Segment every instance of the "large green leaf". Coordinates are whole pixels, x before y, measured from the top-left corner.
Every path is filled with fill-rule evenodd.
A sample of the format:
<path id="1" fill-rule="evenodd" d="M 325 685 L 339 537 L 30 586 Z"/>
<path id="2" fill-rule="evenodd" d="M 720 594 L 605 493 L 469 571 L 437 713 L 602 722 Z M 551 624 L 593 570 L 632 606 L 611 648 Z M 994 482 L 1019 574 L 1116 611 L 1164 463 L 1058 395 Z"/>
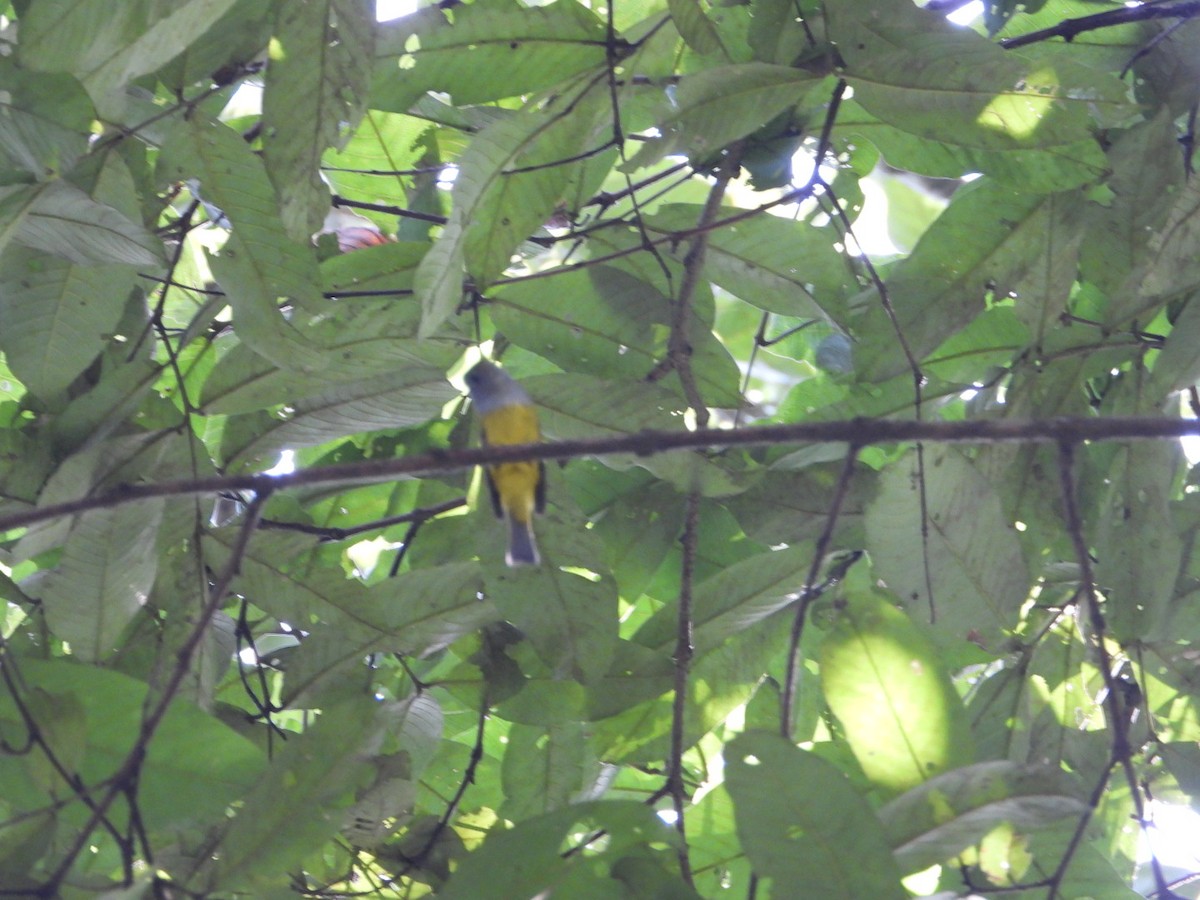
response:
<path id="1" fill-rule="evenodd" d="M 138 782 L 139 809 L 151 834 L 167 835 L 188 822 L 212 823 L 223 818 L 226 807 L 254 784 L 265 764 L 264 755 L 251 742 L 208 715 L 185 703 L 172 704 L 148 747 Z M 83 748 L 61 748 L 68 753 L 83 751 L 79 774 L 91 791 L 102 790 L 102 782 L 110 778 L 135 746 L 148 691 L 145 683 L 120 673 L 70 661 L 22 658 L 12 665 L 28 691 L 39 691 L 56 698 L 67 698 L 83 714 Z M 7 786 L 15 770 L 29 784 L 23 757 L 14 755 L 0 756 L 0 777 Z M 0 693 L 0 718 L 7 729 L 19 720 L 12 697 L 7 691 Z M 53 797 L 33 793 L 20 799 L 8 792 L 5 799 L 21 802 L 28 798 L 38 805 L 52 805 Z"/>
<path id="2" fill-rule="evenodd" d="M 984 173 L 1002 184 L 1021 191 L 1052 193 L 1094 181 L 1105 174 L 1104 153 L 1091 136 L 1072 143 L 1050 147 L 1015 145 L 1001 148 L 993 147 L 964 146 L 944 137 L 940 140 L 912 133 L 901 123 L 884 122 L 852 100 L 847 102 L 838 120 L 835 133 L 853 140 L 861 138 L 871 142 L 891 165 L 904 170 L 941 178 L 956 178 L 976 173 Z"/>
<path id="3" fill-rule="evenodd" d="M 373 5 L 362 0 L 322 0 L 281 6 L 263 98 L 263 126 L 268 136 L 264 150 L 267 169 L 280 199 L 281 217 L 290 238 L 301 241 L 319 229 L 329 207 L 328 190 L 319 177 L 319 167 L 326 147 L 342 144 L 365 110 L 373 53 Z"/>
<path id="4" fill-rule="evenodd" d="M 502 775 L 506 799 L 504 815 L 514 821 L 549 812 L 566 806 L 574 796 L 585 789 L 586 737 L 581 722 L 545 727 L 514 725 L 508 732 L 510 752 L 505 753 Z"/>
<path id="5" fill-rule="evenodd" d="M 312 251 L 289 239 L 279 217 L 277 197 L 261 161 L 228 126 L 196 116 L 174 129 L 158 160 L 159 178 L 183 181 L 196 178 L 200 196 L 217 207 L 232 225 L 232 234 L 220 254 L 212 258 L 212 265 L 233 309 L 240 337 L 273 362 L 291 369 L 319 368 L 315 347 L 298 333 L 294 324 L 283 316 L 277 305 L 282 297 L 311 312 L 322 308 L 318 272 Z"/>
<path id="6" fill-rule="evenodd" d="M 465 6 L 450 13 L 434 7 L 381 27 L 377 50 L 380 57 L 372 94 L 379 98 L 377 108 L 405 113 L 420 95 L 430 90 L 448 93 L 458 105 L 484 102 L 541 90 L 604 62 L 604 25 L 593 11 L 573 0 L 562 0 L 542 6 L 528 7 L 507 0 Z"/>
<path id="7" fill-rule="evenodd" d="M 461 291 L 462 265 L 478 287 L 485 287 L 509 266 L 514 251 L 542 223 L 550 217 L 571 180 L 573 170 L 563 162 L 580 153 L 601 148 L 612 139 L 608 100 L 601 79 L 582 79 L 565 93 L 537 99 L 525 115 L 502 118 L 475 136 L 461 158 L 451 194 L 451 218 L 432 251 L 422 260 L 415 283 L 425 311 L 421 334 L 432 334 L 453 312 Z"/>
<path id="8" fill-rule="evenodd" d="M 662 135 L 651 139 L 625 165 L 628 170 L 649 166 L 669 155 L 678 154 L 686 156 L 696 164 L 716 155 L 722 147 L 753 132 L 784 111 L 805 102 L 809 92 L 822 83 L 820 78 L 800 69 L 754 62 L 704 70 L 683 78 L 670 92 L 665 101 L 668 111 L 660 120 Z"/>
<path id="9" fill-rule="evenodd" d="M 272 427 L 257 427 L 248 443 L 239 441 L 232 427 L 226 434 L 234 439 L 222 442 L 222 450 L 229 464 L 235 467 L 254 466 L 263 462 L 272 463 L 283 449 L 321 444 L 366 431 L 396 428 L 420 423 L 436 418 L 442 407 L 457 394 L 440 370 L 409 366 L 388 375 L 330 385 L 324 390 L 293 402 L 287 409 L 279 411 Z"/>
<path id="10" fill-rule="evenodd" d="M 0 256 L 0 290 L 5 300 L 0 306 L 0 344 L 12 369 L 33 393 L 47 400 L 62 395 L 77 376 L 90 366 L 108 342 L 119 321 L 138 273 L 127 265 L 80 266 L 35 250 L 11 247 Z"/>
<path id="11" fill-rule="evenodd" d="M 955 449 L 933 448 L 926 451 L 924 508 L 928 519 L 922 522 L 922 503 L 912 471 L 903 466 L 890 469 L 881 479 L 880 493 L 866 512 L 867 544 L 875 570 L 915 616 L 934 616 L 938 631 L 955 639 L 971 639 L 996 648 L 1004 630 L 1015 626 L 1019 609 L 1031 586 L 1014 527 L 1005 520 L 998 496 L 980 472 Z"/>
<path id="12" fill-rule="evenodd" d="M 1174 598 L 1184 547 L 1176 534 L 1170 502 L 1183 460 L 1183 450 L 1175 443 L 1128 444 L 1116 454 L 1096 536 L 1096 577 L 1107 598 L 1105 617 L 1115 638 L 1124 642 L 1158 631 Z"/>
<path id="13" fill-rule="evenodd" d="M 85 149 L 89 127 L 94 113 L 88 97 L 76 80 L 65 74 L 18 73 L 10 59 L 0 57 L 0 82 L 7 84 L 6 92 L 0 99 L 0 159 L 39 178 L 49 172 L 62 172 L 71 168 Z"/>
<path id="14" fill-rule="evenodd" d="M 1002 49 L 971 30 L 954 27 L 939 14 L 914 7 L 897 7 L 882 17 L 869 1 L 839 4 L 829 9 L 830 34 L 846 64 L 845 76 L 857 102 L 874 115 L 910 133 L 945 143 L 988 150 L 1068 148 L 1068 153 L 1078 153 L 1078 144 L 1091 139 L 1092 117 L 1096 110 L 1114 118 L 1131 112 L 1124 87 L 1117 79 L 1063 59 L 1050 64 Z M 1096 144 L 1090 162 L 1101 172 L 1104 158 Z"/>
<path id="15" fill-rule="evenodd" d="M 152 72 L 176 56 L 234 5 L 237 0 L 195 0 L 164 6 L 137 0 L 115 6 L 102 0 L 49 0 L 35 4 L 27 17 L 22 17 L 21 61 L 44 71 L 70 72 L 80 77 L 97 103 L 108 109 L 120 108 L 119 91 L 132 80 Z"/>
<path id="16" fill-rule="evenodd" d="M 774 885 L 786 891 L 801 891 L 832 900 L 857 900 L 864 897 L 901 899 L 907 895 L 899 883 L 901 874 L 889 850 L 882 827 L 866 801 L 833 766 L 813 754 L 802 751 L 779 736 L 753 732 L 737 737 L 725 750 L 726 785 L 733 800 L 738 834 L 757 875 L 771 878 Z"/>
<path id="17" fill-rule="evenodd" d="M 593 571 L 597 564 L 578 554 L 567 555 L 549 530 L 562 527 L 553 511 L 538 524 L 544 562 L 542 566 L 511 569 L 499 567 L 500 553 L 493 553 L 494 563 L 484 565 L 486 591 L 503 616 L 526 635 L 544 662 L 557 677 L 572 678 L 588 683 L 595 682 L 608 671 L 617 643 L 617 590 L 611 576 Z M 594 543 L 579 535 L 577 540 L 566 542 L 571 549 Z M 599 556 L 594 546 L 584 546 L 584 551 Z"/>
<path id="18" fill-rule="evenodd" d="M 888 795 L 901 792 L 972 760 L 972 741 L 966 712 L 932 641 L 901 612 L 876 592 L 849 590 L 832 629 L 821 644 L 819 654 L 822 687 L 830 708 L 844 728 L 847 739 L 864 773 Z"/>
<path id="19" fill-rule="evenodd" d="M 15 241 L 63 258 L 77 265 L 124 263 L 154 268 L 162 261 L 162 244 L 146 232 L 141 225 L 130 220 L 117 210 L 92 198 L 74 186 L 62 181 L 52 181 L 40 189 L 14 235 Z"/>
<path id="20" fill-rule="evenodd" d="M 845 321 L 844 303 L 856 286 L 846 262 L 833 246 L 839 237 L 828 229 L 772 215 L 760 215 L 718 230 L 709 235 L 705 264 L 705 272 L 712 281 L 731 293 L 762 309 L 787 316 L 821 318 L 840 323 Z M 666 206 L 646 220 L 651 233 L 672 233 L 694 228 L 699 220 L 702 207 L 693 205 Z"/>
<path id="21" fill-rule="evenodd" d="M 290 739 L 243 801 L 238 814 L 227 827 L 222 842 L 229 850 L 218 858 L 209 857 L 203 870 L 193 877 L 193 883 L 230 888 L 285 886 L 290 878 L 285 873 L 337 831 L 341 820 L 334 814 L 353 805 L 356 787 L 363 783 L 369 771 L 368 757 L 378 752 L 393 712 L 387 705 L 363 698 L 324 710 L 311 727 Z M 321 815 L 312 815 L 313 809 L 323 810 Z"/>
<path id="22" fill-rule="evenodd" d="M 359 121 L 355 129 L 324 154 L 324 176 L 340 196 L 388 207 L 411 207 L 409 190 L 414 178 L 407 171 L 419 165 L 426 148 L 421 139 L 430 127 L 428 122 L 419 117 L 368 109 Z M 370 210 L 362 210 L 388 232 L 396 231 L 395 217 Z M 362 253 L 344 259 L 358 261 Z"/>
<path id="23" fill-rule="evenodd" d="M 909 874 L 949 860 L 973 845 L 1004 823 L 1022 829 L 1036 828 L 1065 817 L 1082 815 L 1087 808 L 1078 785 L 1065 773 L 1049 767 L 1024 766 L 1004 760 L 980 763 L 940 774 L 889 802 L 878 813 L 902 871 Z"/>
<path id="24" fill-rule="evenodd" d="M 95 510 L 82 515 L 68 537 L 61 560 L 41 588 L 48 622 L 55 633 L 70 644 L 74 655 L 88 662 L 106 658 L 116 646 L 121 633 L 145 603 L 155 576 L 157 557 L 146 550 L 158 528 L 162 513 L 162 501 L 137 507 L 129 506 L 114 510 Z"/>
<path id="25" fill-rule="evenodd" d="M 1112 194 L 1102 203 L 1089 204 L 1085 212 L 1086 236 L 1081 249 L 1080 266 L 1082 275 L 1106 293 L 1113 293 L 1121 289 L 1126 279 L 1139 265 L 1149 243 L 1168 212 L 1173 195 L 1170 173 L 1179 156 L 1176 130 L 1170 116 L 1164 112 L 1153 120 L 1141 123 L 1119 135 L 1107 153 L 1112 174 L 1104 184 Z M 1122 304 L 1123 298 L 1113 297 L 1117 304 Z"/>
<path id="26" fill-rule="evenodd" d="M 448 900 L 466 900 L 483 896 L 500 900 L 521 900 L 555 888 L 568 877 L 572 869 L 585 866 L 580 854 L 565 855 L 560 852 L 564 841 L 602 829 L 608 838 L 604 848 L 605 863 L 633 848 L 669 839 L 667 829 L 647 806 L 631 801 L 593 801 L 528 819 L 510 830 L 500 825 L 488 833 L 482 846 L 466 859 L 440 894 Z M 512 865 L 514 859 L 521 859 L 522 865 Z M 568 896 L 580 896 L 574 892 L 566 890 Z"/>
<path id="27" fill-rule="evenodd" d="M 585 271 L 566 272 L 552 280 L 540 279 L 509 285 L 498 291 L 494 314 L 497 323 L 512 340 L 567 368 L 604 377 L 645 377 L 665 352 L 667 334 L 662 327 L 671 321 L 669 301 L 650 284 L 609 266 L 598 266 Z M 694 363 L 701 392 L 712 405 L 725 406 L 735 401 L 737 376 L 732 360 L 699 322 L 693 321 L 696 355 L 707 359 Z M 673 377 L 664 383 L 673 387 L 676 383 Z"/>
<path id="28" fill-rule="evenodd" d="M 924 234 L 911 255 L 889 271 L 886 287 L 897 325 L 918 360 L 981 313 L 988 295 L 1002 297 L 1014 291 L 1018 310 L 1028 308 L 1028 319 L 1042 324 L 1065 301 L 1062 268 L 1079 244 L 1076 234 L 1082 228 L 1080 199 L 1022 193 L 982 179 L 958 191 L 952 203 Z M 877 380 L 904 372 L 907 365 L 888 316 L 874 291 L 869 291 L 856 302 L 861 316 L 852 325 L 865 337 L 856 350 L 858 374 L 864 380 Z"/>

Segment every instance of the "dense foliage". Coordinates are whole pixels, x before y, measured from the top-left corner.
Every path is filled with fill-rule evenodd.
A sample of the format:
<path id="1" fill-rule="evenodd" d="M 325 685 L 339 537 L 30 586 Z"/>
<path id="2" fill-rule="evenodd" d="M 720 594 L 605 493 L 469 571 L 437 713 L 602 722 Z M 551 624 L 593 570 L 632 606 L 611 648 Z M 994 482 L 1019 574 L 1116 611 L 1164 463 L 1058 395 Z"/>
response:
<path id="1" fill-rule="evenodd" d="M 12 0 L 0 6 L 0 584 L 7 606 L 0 649 L 0 896 L 611 898 L 901 898 L 914 894 L 1119 898 L 1157 893 L 1179 874 L 1138 849 L 1156 811 L 1200 797 L 1200 504 L 1181 442 L 1128 438 L 1200 407 L 1200 181 L 1191 175 L 1200 75 L 1195 4 L 992 0 L 973 25 L 950 24 L 953 0 L 646 0 L 442 3 L 382 24 L 364 0 Z M 549 508 L 536 524 L 543 565 L 506 569 L 503 532 L 470 465 L 479 434 L 460 379 L 481 348 L 524 384 L 539 408 L 545 440 L 577 442 L 547 465 Z M 840 423 L 843 441 L 723 440 L 769 424 Z M 945 442 L 945 428 L 1009 423 L 1005 441 Z M 880 439 L 883 420 L 913 420 L 920 443 Z M 690 449 L 662 452 L 666 434 L 714 428 Z M 1089 443 L 1065 426 L 1040 443 L 1053 416 L 1091 421 Z"/>

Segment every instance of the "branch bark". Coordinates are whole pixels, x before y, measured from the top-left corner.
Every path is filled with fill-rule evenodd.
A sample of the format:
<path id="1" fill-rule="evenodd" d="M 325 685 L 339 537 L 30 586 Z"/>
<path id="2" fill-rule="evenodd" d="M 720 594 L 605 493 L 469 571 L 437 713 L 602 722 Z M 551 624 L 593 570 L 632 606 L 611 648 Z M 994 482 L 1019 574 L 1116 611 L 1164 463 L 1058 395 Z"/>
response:
<path id="1" fill-rule="evenodd" d="M 518 445 L 501 445 L 429 452 L 391 459 L 372 460 L 306 469 L 283 475 L 254 474 L 207 477 L 118 486 L 100 494 L 0 515 L 0 532 L 79 513 L 157 497 L 213 494 L 231 491 L 264 492 L 322 485 L 368 483 L 462 470 L 477 465 L 528 460 L 567 459 L 625 453 L 648 455 L 678 450 L 802 443 L 845 443 L 862 447 L 880 444 L 914 441 L 984 444 L 1006 442 L 1073 444 L 1096 440 L 1158 440 L 1200 435 L 1200 420 L 1133 416 L 1129 417 L 1060 417 L 1031 420 L 1009 419 L 953 421 L 922 421 L 858 418 L 834 421 L 746 427 L 737 430 L 703 429 L 692 431 L 643 431 L 623 436 Z"/>

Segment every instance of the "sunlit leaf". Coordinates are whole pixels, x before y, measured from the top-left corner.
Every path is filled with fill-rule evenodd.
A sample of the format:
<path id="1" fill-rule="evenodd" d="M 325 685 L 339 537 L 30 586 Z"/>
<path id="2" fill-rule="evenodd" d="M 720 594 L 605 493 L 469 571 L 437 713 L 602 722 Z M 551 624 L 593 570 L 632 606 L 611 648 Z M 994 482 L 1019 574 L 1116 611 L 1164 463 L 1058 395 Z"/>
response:
<path id="1" fill-rule="evenodd" d="M 822 643 L 819 656 L 822 684 L 827 702 L 841 724 L 858 761 L 867 776 L 889 794 L 911 788 L 940 773 L 972 761 L 971 736 L 964 709 L 932 642 L 902 613 L 877 594 L 850 592 L 832 630 Z"/>

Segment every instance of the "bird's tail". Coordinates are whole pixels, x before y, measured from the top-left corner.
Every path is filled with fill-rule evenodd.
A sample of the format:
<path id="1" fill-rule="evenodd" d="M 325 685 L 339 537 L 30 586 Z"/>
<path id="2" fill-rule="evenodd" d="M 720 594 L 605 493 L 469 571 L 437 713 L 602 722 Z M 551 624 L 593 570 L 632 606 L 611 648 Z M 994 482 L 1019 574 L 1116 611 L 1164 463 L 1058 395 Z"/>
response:
<path id="1" fill-rule="evenodd" d="M 540 561 L 531 522 L 527 521 L 521 522 L 510 516 L 508 516 L 508 548 L 505 559 L 508 566 L 513 567 L 524 565 L 538 565 Z"/>

